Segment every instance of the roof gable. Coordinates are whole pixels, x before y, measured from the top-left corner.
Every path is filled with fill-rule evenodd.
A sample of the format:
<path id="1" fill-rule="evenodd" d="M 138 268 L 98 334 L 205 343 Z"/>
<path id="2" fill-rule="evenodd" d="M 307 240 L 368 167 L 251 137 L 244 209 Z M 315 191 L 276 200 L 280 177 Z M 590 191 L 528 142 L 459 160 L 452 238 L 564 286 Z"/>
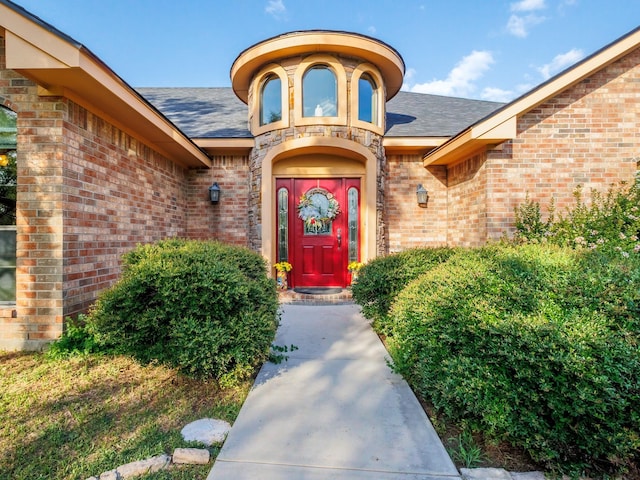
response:
<path id="1" fill-rule="evenodd" d="M 425 166 L 432 165 L 449 165 L 462 159 L 470 153 L 479 150 L 487 145 L 498 144 L 516 137 L 517 119 L 531 110 L 632 52 L 640 46 L 640 27 L 636 29 L 552 78 L 515 100 L 492 113 L 485 118 L 471 125 L 437 148 L 426 154 L 423 158 Z"/>

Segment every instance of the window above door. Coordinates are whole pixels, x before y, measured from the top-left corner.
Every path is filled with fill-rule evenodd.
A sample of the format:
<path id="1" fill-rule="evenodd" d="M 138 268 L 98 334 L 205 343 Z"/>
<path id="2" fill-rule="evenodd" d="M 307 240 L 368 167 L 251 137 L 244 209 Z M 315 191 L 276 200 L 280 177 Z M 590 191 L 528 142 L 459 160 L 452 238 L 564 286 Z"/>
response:
<path id="1" fill-rule="evenodd" d="M 384 135 L 385 103 L 385 92 L 383 79 L 376 67 L 369 63 L 358 63 L 357 59 L 343 58 L 325 54 L 316 54 L 300 59 L 293 58 L 279 64 L 269 64 L 257 74 L 252 84 L 250 117 L 252 134 L 257 135 L 275 130 L 288 128 L 291 122 L 296 126 L 353 126 L 369 130 L 380 135 Z"/>

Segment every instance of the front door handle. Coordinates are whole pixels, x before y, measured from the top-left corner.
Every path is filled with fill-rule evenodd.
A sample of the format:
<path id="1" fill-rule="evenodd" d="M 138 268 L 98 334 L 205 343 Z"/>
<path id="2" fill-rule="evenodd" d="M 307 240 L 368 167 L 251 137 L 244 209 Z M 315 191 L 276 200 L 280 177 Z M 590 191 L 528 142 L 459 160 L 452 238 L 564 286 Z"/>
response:
<path id="1" fill-rule="evenodd" d="M 341 230 L 342 229 L 338 228 L 337 233 L 337 241 L 338 249 L 342 248 L 341 247 L 341 243 L 342 239 Z"/>

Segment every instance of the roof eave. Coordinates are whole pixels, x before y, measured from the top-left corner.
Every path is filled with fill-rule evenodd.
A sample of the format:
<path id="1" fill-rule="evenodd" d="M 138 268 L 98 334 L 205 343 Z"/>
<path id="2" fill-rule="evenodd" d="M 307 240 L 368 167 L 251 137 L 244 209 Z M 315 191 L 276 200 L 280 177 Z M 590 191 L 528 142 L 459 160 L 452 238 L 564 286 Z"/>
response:
<path id="1" fill-rule="evenodd" d="M 517 118 L 565 90 L 587 78 L 595 72 L 623 57 L 640 46 L 640 27 L 631 32 L 564 71 L 527 93 L 489 115 L 475 124 L 469 127 L 423 157 L 424 166 L 433 165 L 452 165 L 462 160 L 464 156 L 482 149 L 487 145 L 498 144 L 516 137 L 517 132 L 516 128 Z"/>
<path id="2" fill-rule="evenodd" d="M 503 142 L 516 136 L 517 120 L 515 116 L 507 119 L 501 124 L 493 125 L 487 130 L 488 125 L 483 122 L 464 131 L 425 155 L 423 158 L 423 164 L 425 167 L 431 165 L 451 165 L 484 148 L 488 145 L 495 145 Z"/>
<path id="3" fill-rule="evenodd" d="M 253 138 L 192 138 L 195 144 L 210 155 L 248 155 L 256 144 Z"/>
<path id="4" fill-rule="evenodd" d="M 401 136 L 395 137 L 385 136 L 383 139 L 383 144 L 386 154 L 413 154 L 422 155 L 443 144 L 450 137 L 417 137 Z"/>
<path id="5" fill-rule="evenodd" d="M 205 153 L 172 123 L 87 49 L 65 36 L 35 17 L 31 18 L 27 13 L 7 2 L 0 2 L 0 26 L 5 32 L 6 54 L 6 68 L 11 69 L 39 84 L 39 94 L 66 97 L 110 121 L 116 126 L 181 165 L 187 167 L 210 166 L 211 162 Z"/>
<path id="6" fill-rule="evenodd" d="M 405 69 L 404 61 L 397 51 L 382 41 L 360 34 L 349 32 L 325 30 L 304 31 L 292 32 L 268 39 L 252 46 L 240 53 L 231 67 L 230 76 L 234 93 L 246 104 L 248 100 L 248 90 L 252 79 L 256 72 L 265 65 L 289 57 L 311 53 L 324 52 L 361 58 L 377 66 L 380 70 L 385 82 L 387 100 L 395 96 L 402 86 Z"/>

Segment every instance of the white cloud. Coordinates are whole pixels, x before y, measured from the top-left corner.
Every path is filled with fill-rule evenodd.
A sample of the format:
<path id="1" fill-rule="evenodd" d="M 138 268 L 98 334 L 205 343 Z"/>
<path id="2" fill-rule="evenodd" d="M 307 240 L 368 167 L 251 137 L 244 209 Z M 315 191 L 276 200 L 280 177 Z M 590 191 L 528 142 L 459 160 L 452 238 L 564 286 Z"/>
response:
<path id="1" fill-rule="evenodd" d="M 517 37 L 523 38 L 527 36 L 531 27 L 544 21 L 545 17 L 540 16 L 532 14 L 524 16 L 512 15 L 511 16 L 508 21 L 506 26 L 508 33 Z"/>
<path id="2" fill-rule="evenodd" d="M 369 26 L 368 29 L 367 29 L 370 35 L 374 35 L 377 31 L 376 27 L 374 26 Z"/>
<path id="3" fill-rule="evenodd" d="M 501 102 L 509 102 L 526 92 L 532 89 L 534 85 L 528 84 L 519 84 L 514 89 L 510 90 L 506 90 L 498 88 L 492 87 L 488 87 L 484 88 L 480 96 L 481 99 L 492 101 Z"/>
<path id="4" fill-rule="evenodd" d="M 265 8 L 265 12 L 271 15 L 275 18 L 278 19 L 282 18 L 286 15 L 287 11 L 286 7 L 283 2 L 283 0 L 269 0 Z"/>
<path id="5" fill-rule="evenodd" d="M 495 61 L 490 51 L 473 51 L 472 53 L 464 57 L 451 71 L 445 80 L 434 80 L 430 82 L 415 85 L 409 89 L 413 92 L 453 96 L 467 96 L 475 91 L 476 87 L 474 82 L 483 76 L 483 75 Z"/>
<path id="6" fill-rule="evenodd" d="M 411 91 L 411 83 L 416 74 L 416 70 L 413 68 L 407 68 L 405 72 L 403 84 L 401 90 L 406 91 Z"/>
<path id="7" fill-rule="evenodd" d="M 580 60 L 584 57 L 583 51 L 579 49 L 573 49 L 565 53 L 557 55 L 554 58 L 551 62 L 542 66 L 537 69 L 541 74 L 545 80 L 550 78 L 550 77 Z"/>
<path id="8" fill-rule="evenodd" d="M 507 102 L 514 98 L 514 92 L 511 90 L 506 90 L 498 88 L 491 87 L 487 87 L 481 92 L 480 98 L 491 101 L 500 102 Z"/>
<path id="9" fill-rule="evenodd" d="M 511 4 L 510 7 L 511 11 L 529 11 L 538 10 L 546 8 L 545 0 L 522 0 Z"/>
<path id="10" fill-rule="evenodd" d="M 530 12 L 541 10 L 548 8 L 544 0 L 521 0 L 510 4 L 510 10 L 513 12 L 522 12 L 525 14 L 512 14 L 508 20 L 506 28 L 508 33 L 517 37 L 523 38 L 527 36 L 531 27 L 545 20 L 545 17 Z"/>

